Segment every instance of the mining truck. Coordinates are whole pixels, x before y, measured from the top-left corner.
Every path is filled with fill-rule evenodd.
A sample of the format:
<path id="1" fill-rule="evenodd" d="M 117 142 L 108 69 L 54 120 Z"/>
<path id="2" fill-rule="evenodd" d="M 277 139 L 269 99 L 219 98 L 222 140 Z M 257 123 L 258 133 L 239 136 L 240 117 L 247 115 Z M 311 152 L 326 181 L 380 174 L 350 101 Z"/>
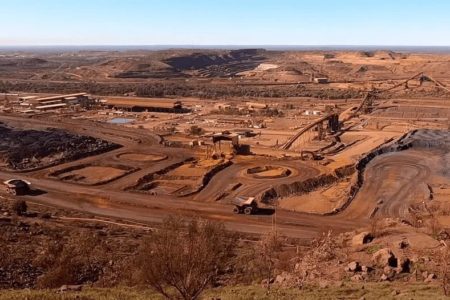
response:
<path id="1" fill-rule="evenodd" d="M 236 206 L 233 208 L 233 212 L 237 214 L 241 214 L 243 213 L 247 215 L 255 214 L 258 210 L 257 201 L 256 203 L 255 197 L 236 197 L 236 198 L 232 200 L 232 203 Z"/>
<path id="2" fill-rule="evenodd" d="M 31 183 L 25 180 L 19 179 L 10 179 L 3 182 L 5 189 L 6 187 L 6 192 L 12 195 L 26 195 L 30 193 L 31 191 Z"/>

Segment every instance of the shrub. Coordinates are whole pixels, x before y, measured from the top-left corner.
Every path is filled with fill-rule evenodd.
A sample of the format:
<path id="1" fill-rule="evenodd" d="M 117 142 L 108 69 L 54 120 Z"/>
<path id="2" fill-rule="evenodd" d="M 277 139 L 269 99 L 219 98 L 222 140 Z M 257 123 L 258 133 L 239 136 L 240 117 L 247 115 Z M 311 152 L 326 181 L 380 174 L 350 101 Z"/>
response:
<path id="1" fill-rule="evenodd" d="M 12 204 L 11 210 L 12 208 L 13 212 L 19 216 L 24 215 L 27 211 L 27 205 L 26 201 L 22 200 L 15 200 Z"/>
<path id="2" fill-rule="evenodd" d="M 186 223 L 183 219 L 170 218 L 164 221 L 161 229 L 157 231 L 143 243 L 138 256 L 139 274 L 143 282 L 168 299 L 197 299 L 206 287 L 215 280 L 220 272 L 230 261 L 236 240 L 226 232 L 223 225 L 209 221 L 195 219 Z"/>
<path id="3" fill-rule="evenodd" d="M 450 253 L 447 245 L 441 254 L 441 263 L 440 261 L 441 266 L 441 270 L 442 286 L 445 296 L 450 296 L 450 265 L 449 260 L 450 262 Z"/>
<path id="4" fill-rule="evenodd" d="M 189 130 L 189 134 L 194 135 L 202 135 L 204 133 L 204 129 L 195 125 L 194 125 L 192 126 L 191 126 Z"/>
<path id="5" fill-rule="evenodd" d="M 90 282 L 95 282 L 99 279 L 108 263 L 111 258 L 111 252 L 107 245 L 98 236 L 90 234 L 87 232 L 82 231 L 76 234 L 72 234 L 65 243 L 60 241 L 53 243 L 48 243 L 43 255 L 36 259 L 35 263 L 41 267 L 45 271 L 38 281 L 38 287 L 43 288 L 56 288 L 64 284 L 82 284 Z"/>
<path id="6" fill-rule="evenodd" d="M 262 273 L 263 277 L 267 278 L 267 288 L 270 288 L 270 282 L 274 275 L 274 271 L 275 265 L 279 259 L 279 255 L 282 250 L 282 241 L 276 231 L 268 233 L 260 242 L 257 250 L 261 265 L 260 266 Z"/>

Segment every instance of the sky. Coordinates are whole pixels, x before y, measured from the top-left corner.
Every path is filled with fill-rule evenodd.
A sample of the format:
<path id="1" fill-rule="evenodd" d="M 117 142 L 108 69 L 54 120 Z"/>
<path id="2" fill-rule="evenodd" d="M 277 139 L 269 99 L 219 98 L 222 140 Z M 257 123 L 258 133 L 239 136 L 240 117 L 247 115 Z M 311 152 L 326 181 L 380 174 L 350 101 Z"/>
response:
<path id="1" fill-rule="evenodd" d="M 49 45 L 383 45 L 428 46 L 450 46 L 450 0 L 444 0 L 0 0 L 0 46 Z"/>

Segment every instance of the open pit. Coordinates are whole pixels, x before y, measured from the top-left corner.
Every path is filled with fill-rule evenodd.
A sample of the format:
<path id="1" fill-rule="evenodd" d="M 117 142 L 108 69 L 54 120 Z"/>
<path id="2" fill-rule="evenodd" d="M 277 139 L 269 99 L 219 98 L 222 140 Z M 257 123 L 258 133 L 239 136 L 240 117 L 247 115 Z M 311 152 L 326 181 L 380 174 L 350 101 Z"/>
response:
<path id="1" fill-rule="evenodd" d="M 311 213 L 326 214 L 335 213 L 345 208 L 344 213 L 371 216 L 377 214 L 392 215 L 406 217 L 409 205 L 434 200 L 428 205 L 433 205 L 443 211 L 447 211 L 449 191 L 444 187 L 450 177 L 448 172 L 450 143 L 450 133 L 445 130 L 438 130 L 422 129 L 412 131 L 398 139 L 390 141 L 376 148 L 362 158 L 355 166 L 357 173 L 349 171 L 354 168 L 349 165 L 348 172 L 343 172 L 341 177 L 337 172 L 328 176 L 321 175 L 311 180 L 291 184 L 288 188 L 282 185 L 275 187 L 272 191 L 276 197 L 283 197 L 279 207 L 291 210 Z M 435 190 L 439 192 L 434 195 Z"/>
<path id="2" fill-rule="evenodd" d="M 51 128 L 44 130 L 31 130 L 11 127 L 4 124 L 0 124 L 0 166 L 6 169 L 18 171 L 37 169 L 75 160 L 86 157 L 106 152 L 120 147 L 120 145 L 103 140 L 91 137 L 72 134 L 60 129 Z"/>
<path id="3" fill-rule="evenodd" d="M 448 161 L 443 160 L 441 153 L 445 136 L 436 132 L 421 132 L 431 138 L 411 141 L 404 145 L 413 149 L 388 155 L 365 168 L 366 163 L 385 152 L 371 153 L 374 149 L 416 128 L 448 129 L 449 103 L 449 55 L 406 55 L 388 52 L 363 53 L 348 51 L 328 53 L 313 51 L 207 51 L 175 50 L 167 52 L 85 52 L 78 55 L 28 54 L 23 59 L 11 52 L 2 71 L 4 89 L 18 93 L 0 95 L 1 120 L 7 124 L 0 134 L 0 154 L 4 164 L 4 179 L 20 177 L 7 170 L 31 171 L 20 175 L 48 192 L 45 197 L 34 198 L 44 203 L 74 208 L 79 201 L 78 195 L 87 189 L 94 194 L 105 195 L 121 205 L 102 210 L 95 201 L 77 208 L 93 214 L 108 214 L 133 219 L 162 217 L 176 210 L 202 211 L 228 218 L 232 222 L 241 222 L 231 216 L 230 200 L 240 196 L 255 196 L 261 205 L 279 203 L 281 222 L 295 222 L 302 227 L 298 233 L 319 231 L 304 225 L 310 216 L 295 215 L 285 210 L 322 214 L 335 213 L 329 222 L 366 218 L 382 199 L 379 212 L 383 215 L 404 216 L 396 205 L 406 203 L 415 195 L 428 199 L 432 189 L 433 201 L 448 204 Z M 405 185 L 418 180 L 418 171 L 431 173 L 420 185 L 420 190 L 397 188 L 400 182 Z M 58 62 L 54 67 L 37 64 L 25 69 L 20 61 L 41 56 L 47 62 Z M 420 75 L 409 81 L 404 81 L 420 71 L 434 75 L 439 82 L 432 83 Z M 120 146 L 104 142 L 109 140 L 121 145 L 119 150 L 88 157 Z M 29 170 L 71 161 L 49 170 Z M 313 224 L 323 225 L 322 217 L 311 216 Z M 213 157 L 226 157 L 232 162 L 207 160 Z M 52 93 L 81 93 L 76 98 Z M 418 163 L 419 154 L 430 157 L 429 161 Z M 96 92 L 91 98 L 82 91 L 86 89 Z M 144 212 L 145 207 L 161 207 L 157 213 L 150 209 Z M 60 173 L 47 180 L 48 174 L 63 169 Z M 334 170 L 353 166 L 342 174 Z M 163 201 L 183 196 L 183 201 Z M 62 108 L 54 109 L 48 98 Z M 251 148 L 245 155 L 237 149 Z M 394 196 L 399 191 L 406 191 L 407 195 Z M 31 82 L 13 81 L 34 78 Z M 260 226 L 258 230 L 267 231 L 267 227 Z M 154 78 L 150 82 L 138 78 Z M 75 62 L 80 68 L 69 67 Z M 93 87 L 85 82 L 96 82 Z M 358 192 L 357 202 L 352 198 Z M 256 222 L 265 222 L 263 216 Z M 253 230 L 258 226 L 247 226 Z"/>
<path id="4" fill-rule="evenodd" d="M 290 176 L 292 173 L 292 171 L 286 167 L 278 166 L 266 165 L 268 166 L 260 166 L 252 168 L 247 169 L 246 174 L 254 178 L 259 179 L 271 179 L 282 178 Z"/>
<path id="5" fill-rule="evenodd" d="M 82 164 L 71 167 L 59 170 L 48 175 L 63 181 L 65 181 L 87 185 L 98 185 L 107 183 L 117 179 L 137 170 L 128 166 L 116 165 L 90 165 Z"/>
<path id="6" fill-rule="evenodd" d="M 130 161 L 139 162 L 156 162 L 161 161 L 167 159 L 166 155 L 151 154 L 135 153 L 124 153 L 119 155 L 118 154 L 118 158 Z"/>

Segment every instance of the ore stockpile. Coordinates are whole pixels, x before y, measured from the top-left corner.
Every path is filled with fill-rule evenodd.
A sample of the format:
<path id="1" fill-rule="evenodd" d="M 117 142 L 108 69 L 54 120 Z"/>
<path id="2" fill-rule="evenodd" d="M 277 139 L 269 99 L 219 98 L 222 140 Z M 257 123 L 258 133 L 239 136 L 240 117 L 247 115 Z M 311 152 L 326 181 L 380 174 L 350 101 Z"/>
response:
<path id="1" fill-rule="evenodd" d="M 103 140 L 87 136 L 75 135 L 67 132 L 63 130 L 50 128 L 45 130 L 27 130 L 9 127 L 1 123 L 0 128 L 0 159 L 1 163 L 5 168 L 19 171 L 35 169 L 70 161 L 112 150 L 120 147 L 120 145 Z"/>

